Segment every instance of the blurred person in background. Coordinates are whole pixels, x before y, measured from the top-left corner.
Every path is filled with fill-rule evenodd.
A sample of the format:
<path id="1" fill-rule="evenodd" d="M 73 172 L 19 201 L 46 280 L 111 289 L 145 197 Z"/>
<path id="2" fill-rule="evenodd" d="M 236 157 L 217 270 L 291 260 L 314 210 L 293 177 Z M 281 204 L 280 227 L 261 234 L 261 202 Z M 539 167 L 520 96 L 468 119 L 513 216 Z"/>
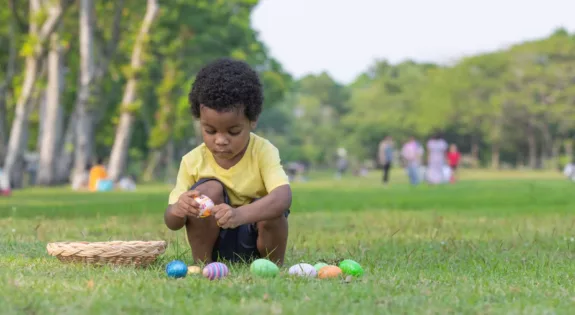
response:
<path id="1" fill-rule="evenodd" d="M 380 143 L 378 149 L 378 163 L 383 171 L 383 175 L 382 179 L 384 184 L 388 184 L 390 171 L 393 162 L 394 146 L 393 141 L 391 136 L 386 136 Z"/>
<path id="2" fill-rule="evenodd" d="M 450 182 L 453 183 L 457 181 L 456 173 L 459 163 L 460 163 L 461 155 L 456 145 L 455 144 L 451 144 L 449 148 L 449 152 L 447 154 L 447 159 L 449 166 L 451 170 Z"/>
<path id="3" fill-rule="evenodd" d="M 446 166 L 446 152 L 448 148 L 447 142 L 445 141 L 440 133 L 437 133 L 428 140 L 427 145 L 427 152 L 428 150 L 427 159 L 426 178 L 429 184 L 439 184 L 444 182 L 444 166 Z"/>
<path id="4" fill-rule="evenodd" d="M 423 149 L 421 145 L 417 142 L 414 136 L 411 136 L 407 142 L 403 146 L 401 152 L 401 156 L 409 178 L 410 183 L 413 185 L 419 184 L 420 178 L 421 157 L 423 156 Z"/>

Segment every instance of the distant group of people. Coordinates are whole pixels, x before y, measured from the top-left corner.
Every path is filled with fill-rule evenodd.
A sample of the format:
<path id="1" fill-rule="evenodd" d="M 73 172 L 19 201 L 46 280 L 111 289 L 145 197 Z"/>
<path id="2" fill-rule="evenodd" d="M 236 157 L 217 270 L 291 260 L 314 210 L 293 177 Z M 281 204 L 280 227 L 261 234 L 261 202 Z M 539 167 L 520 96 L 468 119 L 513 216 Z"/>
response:
<path id="1" fill-rule="evenodd" d="M 460 162 L 461 156 L 455 144 L 449 145 L 440 134 L 436 134 L 427 141 L 425 148 L 412 136 L 403 145 L 400 151 L 400 158 L 409 178 L 410 184 L 415 185 L 420 183 L 422 176 L 429 184 L 439 184 L 447 182 L 456 182 L 456 172 Z M 390 173 L 395 154 L 394 142 L 391 136 L 387 136 L 380 142 L 378 150 L 378 163 L 383 172 L 383 176 L 382 180 L 384 184 L 388 184 L 390 179 Z M 422 161 L 425 154 L 427 148 L 427 154 L 426 165 L 422 174 L 423 165 Z"/>

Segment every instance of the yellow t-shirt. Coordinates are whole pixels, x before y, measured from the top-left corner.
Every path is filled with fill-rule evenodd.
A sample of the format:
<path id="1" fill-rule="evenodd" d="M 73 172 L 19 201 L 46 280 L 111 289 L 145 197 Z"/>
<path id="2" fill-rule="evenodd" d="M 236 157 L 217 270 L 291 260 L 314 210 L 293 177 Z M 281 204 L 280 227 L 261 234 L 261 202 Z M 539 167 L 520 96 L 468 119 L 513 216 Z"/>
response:
<path id="1" fill-rule="evenodd" d="M 235 165 L 227 170 L 219 166 L 207 146 L 203 143 L 182 157 L 175 186 L 169 196 L 169 204 L 176 203 L 180 195 L 190 189 L 194 183 L 203 178 L 215 178 L 222 182 L 226 189 L 232 206 L 237 207 L 250 203 L 255 199 L 263 197 L 279 186 L 290 184 L 287 175 L 282 167 L 278 149 L 266 139 L 251 133 L 248 147 L 241 160 Z"/>

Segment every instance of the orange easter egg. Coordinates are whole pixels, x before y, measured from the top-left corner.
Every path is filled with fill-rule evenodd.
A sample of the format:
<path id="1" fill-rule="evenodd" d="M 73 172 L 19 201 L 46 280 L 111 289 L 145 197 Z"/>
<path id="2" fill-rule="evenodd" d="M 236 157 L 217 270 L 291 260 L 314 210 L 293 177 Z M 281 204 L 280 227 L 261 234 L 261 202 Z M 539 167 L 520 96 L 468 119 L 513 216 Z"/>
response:
<path id="1" fill-rule="evenodd" d="M 323 279 L 340 277 L 342 274 L 342 270 L 338 267 L 333 265 L 329 265 L 321 268 L 318 273 L 318 278 Z"/>

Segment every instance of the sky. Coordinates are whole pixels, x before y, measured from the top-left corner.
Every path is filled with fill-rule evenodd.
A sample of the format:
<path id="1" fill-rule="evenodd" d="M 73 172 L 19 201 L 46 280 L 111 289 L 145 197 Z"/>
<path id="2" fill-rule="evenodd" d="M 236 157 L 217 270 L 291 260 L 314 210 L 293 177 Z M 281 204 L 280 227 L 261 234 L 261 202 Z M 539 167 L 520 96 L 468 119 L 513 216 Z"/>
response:
<path id="1" fill-rule="evenodd" d="M 285 69 L 297 78 L 307 74 L 325 71 L 341 83 L 349 83 L 378 60 L 386 59 L 394 64 L 407 59 L 441 63 L 453 62 L 464 56 L 497 50 L 522 41 L 545 37 L 561 26 L 571 32 L 575 32 L 575 0 L 361 0 L 261 0 L 252 15 L 252 25 L 260 34 L 260 38 L 268 47 L 272 55 L 282 63 Z"/>

